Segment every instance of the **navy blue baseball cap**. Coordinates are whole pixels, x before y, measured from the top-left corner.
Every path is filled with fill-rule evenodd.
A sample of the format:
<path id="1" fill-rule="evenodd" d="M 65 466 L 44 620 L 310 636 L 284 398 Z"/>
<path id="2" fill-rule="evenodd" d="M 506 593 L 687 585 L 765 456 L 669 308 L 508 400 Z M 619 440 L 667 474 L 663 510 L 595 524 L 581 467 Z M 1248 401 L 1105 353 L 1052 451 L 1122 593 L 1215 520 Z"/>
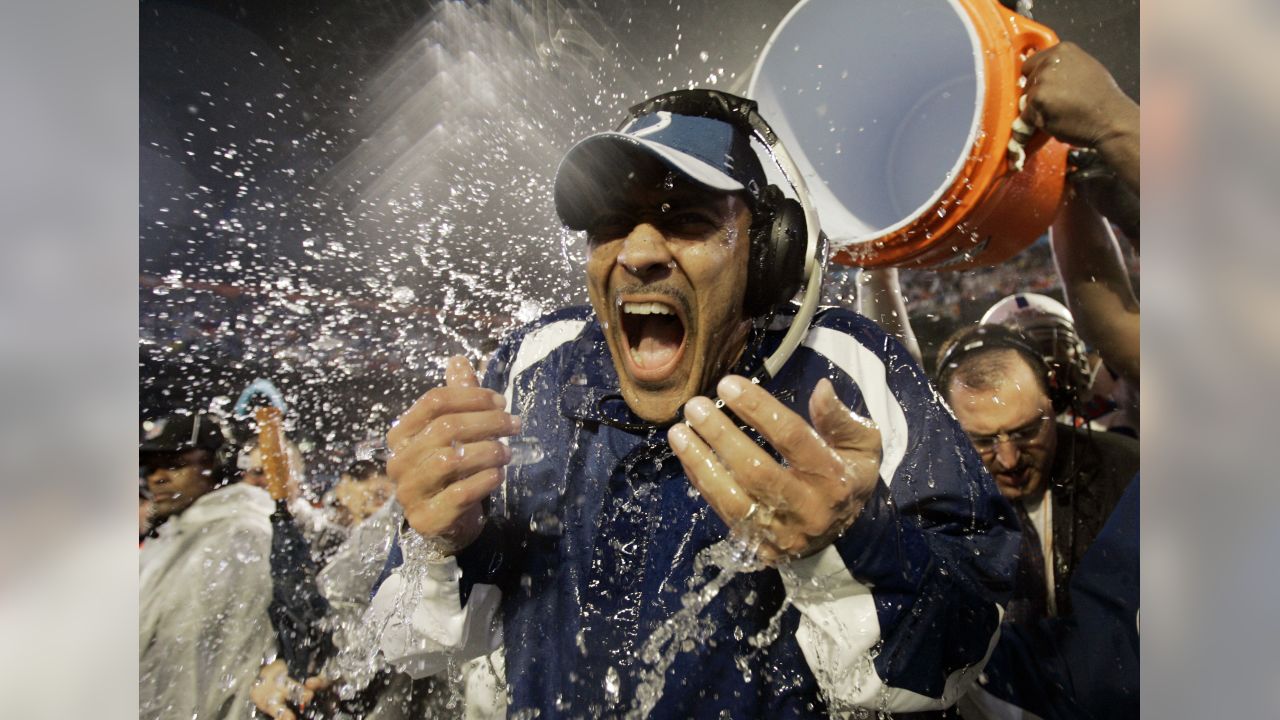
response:
<path id="1" fill-rule="evenodd" d="M 617 131 L 597 133 L 581 140 L 568 151 L 559 165 L 554 184 L 554 202 L 561 221 L 571 230 L 584 230 L 613 195 L 608 193 L 634 175 L 637 168 L 657 162 L 695 184 L 717 192 L 745 192 L 754 204 L 767 184 L 763 168 L 747 133 L 731 123 L 712 118 L 657 111 L 637 116 Z"/>

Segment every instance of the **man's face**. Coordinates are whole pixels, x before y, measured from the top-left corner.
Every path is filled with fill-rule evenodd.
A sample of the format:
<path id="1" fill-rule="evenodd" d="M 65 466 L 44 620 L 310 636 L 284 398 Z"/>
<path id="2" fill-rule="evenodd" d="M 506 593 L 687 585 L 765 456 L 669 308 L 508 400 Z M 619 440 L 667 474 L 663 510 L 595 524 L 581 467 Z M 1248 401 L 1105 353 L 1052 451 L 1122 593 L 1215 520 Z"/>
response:
<path id="1" fill-rule="evenodd" d="M 262 461 L 261 453 L 255 448 L 247 454 L 247 467 L 243 468 L 242 482 L 246 484 L 255 486 L 264 489 L 268 488 L 267 480 Z"/>
<path id="2" fill-rule="evenodd" d="M 157 453 L 146 458 L 145 462 L 149 469 L 146 479 L 151 496 L 151 517 L 157 523 L 182 512 L 200 497 L 213 489 L 212 462 L 208 451 L 196 449 L 175 453 Z"/>
<path id="3" fill-rule="evenodd" d="M 742 349 L 751 323 L 743 309 L 749 254 L 750 210 L 739 196 L 711 192 L 675 181 L 662 170 L 639 171 L 634 183 L 622 190 L 588 228 L 589 257 L 587 267 L 589 296 L 604 330 L 626 403 L 639 417 L 654 423 L 673 419 L 684 402 L 704 391 L 733 365 Z"/>
<path id="4" fill-rule="evenodd" d="M 1056 449 L 1056 440 L 1051 403 L 1028 364 L 1020 359 L 1011 363 L 1008 371 L 994 389 L 975 390 L 953 376 L 947 389 L 951 406 L 958 420 L 979 451 L 985 465 L 996 481 L 1001 494 L 1011 500 L 1034 496 L 1044 488 L 1051 470 Z"/>
<path id="5" fill-rule="evenodd" d="M 382 507 L 390 498 L 394 491 L 393 482 L 385 475 L 374 475 L 364 480 L 358 480 L 351 475 L 343 474 L 334 489 L 336 504 L 345 511 L 346 518 L 351 525 L 358 524 Z"/>

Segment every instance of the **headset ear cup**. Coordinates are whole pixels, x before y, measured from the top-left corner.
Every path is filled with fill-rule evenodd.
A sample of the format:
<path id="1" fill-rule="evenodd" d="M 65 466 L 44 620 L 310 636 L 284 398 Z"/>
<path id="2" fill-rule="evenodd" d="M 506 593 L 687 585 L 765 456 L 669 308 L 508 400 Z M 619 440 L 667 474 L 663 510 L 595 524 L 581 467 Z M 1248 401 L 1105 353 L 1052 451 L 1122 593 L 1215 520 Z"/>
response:
<path id="1" fill-rule="evenodd" d="M 759 215 L 749 231 L 751 243 L 745 306 L 748 315 L 755 317 L 761 316 L 793 297 L 802 283 L 806 236 L 803 208 L 796 200 L 785 197 L 776 186 L 771 185 L 762 192 L 763 208 L 757 211 Z"/>
<path id="2" fill-rule="evenodd" d="M 773 275 L 777 284 L 777 290 L 773 304 L 778 305 L 785 302 L 794 296 L 803 283 L 807 234 L 803 209 L 799 202 L 790 198 L 783 198 L 778 207 L 770 232 L 770 243 L 773 249 Z"/>

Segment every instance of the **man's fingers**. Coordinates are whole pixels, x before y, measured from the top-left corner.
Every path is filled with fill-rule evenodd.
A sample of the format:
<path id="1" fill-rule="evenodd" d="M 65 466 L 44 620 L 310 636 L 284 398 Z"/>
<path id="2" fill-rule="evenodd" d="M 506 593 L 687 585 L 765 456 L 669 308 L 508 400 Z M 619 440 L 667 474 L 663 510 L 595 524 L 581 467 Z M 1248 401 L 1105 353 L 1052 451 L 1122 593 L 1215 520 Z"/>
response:
<path id="1" fill-rule="evenodd" d="M 1034 80 L 1036 74 L 1045 63 L 1050 62 L 1056 54 L 1054 47 L 1034 52 L 1023 62 L 1021 74 L 1029 79 L 1026 85 L 1030 86 Z"/>
<path id="2" fill-rule="evenodd" d="M 461 479 L 420 504 L 406 507 L 405 516 L 415 530 L 427 537 L 437 537 L 447 535 L 452 527 L 469 514 L 481 514 L 481 502 L 486 498 L 501 484 L 503 477 L 502 470 L 492 469 Z"/>
<path id="3" fill-rule="evenodd" d="M 789 409 L 765 390 L 740 376 L 730 375 L 721 380 L 717 387 L 720 397 L 740 418 L 758 431 L 792 466 L 803 472 L 820 474 L 829 471 L 832 460 L 831 450 L 805 419 Z"/>
<path id="4" fill-rule="evenodd" d="M 451 447 L 435 448 L 423 454 L 414 467 L 405 471 L 397 480 L 397 498 L 403 507 L 407 508 L 441 492 L 447 487 L 457 481 L 483 471 L 502 467 L 510 461 L 512 451 L 504 444 L 494 439 Z"/>
<path id="5" fill-rule="evenodd" d="M 473 368 L 468 360 L 464 356 L 456 355 L 448 359 L 446 367 L 446 386 L 451 387 L 479 387 L 479 382 Z"/>
<path id="6" fill-rule="evenodd" d="M 521 427 L 521 419 L 499 410 L 489 410 L 480 412 L 451 414 L 435 420 L 419 435 L 403 442 L 387 461 L 388 476 L 396 479 L 419 465 L 425 455 L 440 448 L 517 435 Z"/>
<path id="7" fill-rule="evenodd" d="M 753 497 L 768 505 L 773 510 L 791 512 L 803 512 L 811 500 L 811 490 L 803 483 L 786 474 L 772 457 L 739 428 L 706 397 L 696 397 L 686 404 L 685 413 L 686 422 L 719 458 L 721 464 L 731 473 L 738 485 Z"/>
<path id="8" fill-rule="evenodd" d="M 882 451 L 881 435 L 874 422 L 855 413 L 840 401 L 829 379 L 820 380 L 810 398 L 810 416 L 819 435 L 834 449 L 860 452 L 879 457 Z"/>
<path id="9" fill-rule="evenodd" d="M 416 435 L 435 419 L 450 414 L 491 410 L 505 408 L 506 400 L 501 394 L 479 387 L 464 388 L 450 387 L 436 387 L 426 393 L 407 411 L 402 415 L 388 433 L 387 438 L 388 447 L 393 454 L 409 439 Z"/>
<path id="10" fill-rule="evenodd" d="M 727 526 L 734 527 L 747 513 L 752 503 L 751 497 L 739 486 L 708 445 L 684 423 L 676 423 L 668 432 L 668 439 L 673 451 L 682 464 L 689 480 Z"/>
<path id="11" fill-rule="evenodd" d="M 420 436 L 426 444 L 437 447 L 517 435 L 522 425 L 520 418 L 501 410 L 492 410 L 479 412 L 451 414 L 445 417 L 438 418 L 430 424 Z"/>

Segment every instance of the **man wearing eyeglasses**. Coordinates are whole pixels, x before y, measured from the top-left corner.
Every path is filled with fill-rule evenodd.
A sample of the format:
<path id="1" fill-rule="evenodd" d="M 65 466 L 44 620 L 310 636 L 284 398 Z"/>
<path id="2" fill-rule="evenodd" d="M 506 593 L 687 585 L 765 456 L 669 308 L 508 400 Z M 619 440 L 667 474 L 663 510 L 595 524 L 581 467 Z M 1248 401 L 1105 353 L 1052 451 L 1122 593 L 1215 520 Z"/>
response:
<path id="1" fill-rule="evenodd" d="M 1139 467 L 1139 443 L 1128 437 L 1076 428 L 1055 421 L 1056 412 L 1051 399 L 1052 373 L 1029 340 L 1018 332 L 1000 326 L 982 325 L 964 329 L 944 344 L 939 361 L 938 386 L 1005 497 L 1012 501 L 1024 528 L 1013 598 L 1006 617 L 1015 623 L 1068 614 L 1070 601 L 1066 588 L 1073 571 L 1097 535 Z"/>

